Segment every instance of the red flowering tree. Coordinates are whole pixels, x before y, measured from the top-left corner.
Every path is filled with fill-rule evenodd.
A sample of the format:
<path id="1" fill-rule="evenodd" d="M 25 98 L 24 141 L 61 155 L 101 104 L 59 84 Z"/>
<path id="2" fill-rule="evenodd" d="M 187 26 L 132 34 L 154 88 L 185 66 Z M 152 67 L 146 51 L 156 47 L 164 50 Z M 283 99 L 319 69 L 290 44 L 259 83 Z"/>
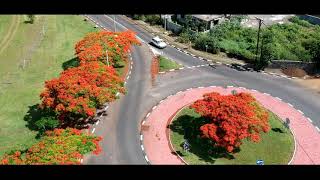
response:
<path id="1" fill-rule="evenodd" d="M 96 108 L 107 102 L 110 102 L 116 99 L 116 92 L 124 93 L 123 81 L 117 74 L 113 67 L 109 67 L 100 62 L 90 62 L 74 68 L 70 68 L 62 72 L 59 77 L 45 82 L 45 89 L 40 95 L 42 102 L 40 106 L 42 108 L 49 108 L 54 109 L 59 116 L 60 124 L 72 127 L 82 124 L 86 124 L 85 118 L 94 116 L 96 112 Z"/>
<path id="2" fill-rule="evenodd" d="M 107 65 L 107 52 L 108 54 L 109 63 L 115 67 L 121 67 L 121 62 L 126 60 L 128 52 L 132 45 L 140 45 L 140 43 L 137 39 L 134 32 L 129 30 L 130 31 L 119 32 L 115 32 L 103 31 L 90 33 L 87 35 L 75 45 L 76 54 L 81 64 L 83 64 L 92 61 L 101 61 Z"/>
<path id="3" fill-rule="evenodd" d="M 24 153 L 22 153 L 19 151 L 4 155 L 1 160 L 1 164 L 29 164 L 33 165 L 50 164 L 57 164 L 61 165 L 74 164 L 80 164 L 80 160 L 86 153 L 93 152 L 94 154 L 98 154 L 102 151 L 99 143 L 103 138 L 84 133 L 79 130 L 71 128 L 66 129 L 55 129 L 52 131 L 47 131 L 45 136 L 39 142 L 35 144 Z"/>
<path id="4" fill-rule="evenodd" d="M 241 93 L 233 95 L 228 95 L 224 96 L 215 92 L 204 94 L 204 98 L 195 102 L 195 103 L 190 106 L 195 109 L 196 112 L 210 120 L 210 123 L 202 125 L 200 129 L 202 133 L 202 137 L 211 139 L 215 144 L 215 146 L 224 147 L 229 152 L 233 152 L 233 150 L 241 145 L 243 139 L 248 138 L 255 142 L 260 142 L 260 132 L 268 132 L 270 129 L 268 113 L 249 93 Z"/>

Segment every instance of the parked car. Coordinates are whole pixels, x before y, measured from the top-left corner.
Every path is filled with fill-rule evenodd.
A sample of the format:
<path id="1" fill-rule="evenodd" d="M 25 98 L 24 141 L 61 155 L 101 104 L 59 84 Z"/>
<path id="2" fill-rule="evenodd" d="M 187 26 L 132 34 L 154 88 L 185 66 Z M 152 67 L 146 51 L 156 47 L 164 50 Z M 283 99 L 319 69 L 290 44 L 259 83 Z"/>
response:
<path id="1" fill-rule="evenodd" d="M 162 49 L 166 47 L 167 45 L 164 41 L 157 36 L 153 38 L 152 39 L 152 44 L 156 46 L 157 47 Z"/>

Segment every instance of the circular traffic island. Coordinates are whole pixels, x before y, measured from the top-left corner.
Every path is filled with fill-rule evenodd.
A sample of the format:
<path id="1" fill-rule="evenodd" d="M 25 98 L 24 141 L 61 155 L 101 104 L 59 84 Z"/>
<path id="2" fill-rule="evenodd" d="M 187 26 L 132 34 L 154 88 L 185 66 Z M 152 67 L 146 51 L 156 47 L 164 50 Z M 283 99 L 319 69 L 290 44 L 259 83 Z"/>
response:
<path id="1" fill-rule="evenodd" d="M 256 164 L 258 160 L 263 160 L 265 164 L 287 164 L 292 159 L 295 147 L 294 138 L 290 130 L 283 121 L 277 115 L 266 109 L 256 101 L 248 103 L 248 108 L 240 101 L 229 95 L 225 103 L 222 95 L 213 94 L 213 97 L 208 96 L 182 108 L 172 119 L 169 128 L 169 139 L 171 147 L 176 153 L 186 164 L 195 165 L 217 165 L 226 164 L 235 165 Z M 251 109 L 256 114 L 249 117 Z M 237 105 L 232 103 L 238 103 Z"/>

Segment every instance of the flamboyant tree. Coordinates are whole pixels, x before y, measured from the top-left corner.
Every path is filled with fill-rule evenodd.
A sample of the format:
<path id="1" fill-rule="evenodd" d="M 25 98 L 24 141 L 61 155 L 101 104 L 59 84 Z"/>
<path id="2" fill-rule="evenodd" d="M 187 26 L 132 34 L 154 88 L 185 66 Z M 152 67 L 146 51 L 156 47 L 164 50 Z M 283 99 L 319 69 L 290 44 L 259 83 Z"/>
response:
<path id="1" fill-rule="evenodd" d="M 107 65 L 107 52 L 108 54 L 108 60 L 111 65 L 115 67 L 119 67 L 122 61 L 126 60 L 128 52 L 132 45 L 140 45 L 140 43 L 137 39 L 133 31 L 128 30 L 123 32 L 114 32 L 104 31 L 89 33 L 81 40 L 75 45 L 76 54 L 81 64 L 83 64 L 92 61 L 101 61 Z"/>
<path id="2" fill-rule="evenodd" d="M 215 92 L 204 94 L 204 98 L 195 102 L 195 103 L 190 106 L 195 109 L 196 112 L 210 120 L 210 123 L 202 125 L 200 129 L 202 133 L 202 137 L 211 139 L 214 143 L 215 146 L 224 147 L 229 152 L 233 152 L 235 148 L 240 147 L 243 139 L 247 138 L 255 142 L 260 142 L 260 132 L 268 132 L 270 129 L 268 112 L 248 93 L 241 93 L 233 95 L 221 95 Z"/>
<path id="3" fill-rule="evenodd" d="M 44 137 L 37 143 L 33 145 L 25 152 L 16 151 L 3 156 L 0 163 L 5 165 L 12 164 L 27 164 L 31 165 L 52 164 L 66 165 L 69 164 L 80 164 L 80 160 L 86 153 L 92 152 L 97 155 L 101 152 L 101 148 L 99 143 L 103 138 L 96 136 L 92 135 L 79 131 L 81 130 L 70 128 L 65 129 L 55 129 L 52 131 L 47 131 Z"/>
<path id="4" fill-rule="evenodd" d="M 60 124 L 65 124 L 72 127 L 79 124 L 85 124 L 82 118 L 92 117 L 95 115 L 96 107 L 100 106 L 107 102 L 110 102 L 116 99 L 117 92 L 124 93 L 123 81 L 117 74 L 114 68 L 97 61 L 84 64 L 78 67 L 68 69 L 62 72 L 59 77 L 45 82 L 45 89 L 40 95 L 42 102 L 40 106 L 42 108 L 49 108 L 54 109 L 59 116 Z"/>

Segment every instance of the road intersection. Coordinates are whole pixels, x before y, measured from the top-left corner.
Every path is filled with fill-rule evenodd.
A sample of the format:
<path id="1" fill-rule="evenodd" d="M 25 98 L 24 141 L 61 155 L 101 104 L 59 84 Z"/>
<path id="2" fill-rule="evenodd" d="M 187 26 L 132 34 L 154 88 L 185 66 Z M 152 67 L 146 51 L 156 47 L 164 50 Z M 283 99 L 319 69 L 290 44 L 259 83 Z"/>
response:
<path id="1" fill-rule="evenodd" d="M 195 87 L 220 86 L 225 87 L 229 86 L 240 87 L 245 87 L 248 89 L 254 89 L 279 98 L 288 103 L 301 112 L 308 118 L 315 128 L 320 126 L 320 120 L 318 117 L 320 107 L 319 94 L 304 88 L 289 79 L 277 76 L 273 76 L 255 71 L 239 70 L 218 63 L 208 62 L 188 54 L 173 47 L 169 46 L 161 51 L 163 55 L 168 57 L 183 65 L 186 68 L 159 74 L 153 87 L 151 81 L 151 75 L 150 70 L 153 53 L 150 49 L 148 42 L 152 39 L 153 35 L 126 20 L 123 16 L 116 15 L 116 24 L 112 16 L 104 15 L 89 15 L 87 17 L 103 28 L 112 31 L 116 29 L 119 31 L 130 29 L 136 32 L 138 37 L 143 41 L 142 46 L 133 48 L 131 53 L 132 57 L 132 69 L 129 77 L 126 83 L 128 93 L 115 102 L 109 105 L 108 113 L 95 128 L 95 134 L 103 136 L 102 148 L 105 150 L 100 156 L 87 156 L 84 161 L 85 164 L 147 164 L 145 157 L 140 145 L 140 124 L 149 111 L 163 99 L 180 91 Z M 200 67 L 198 68 L 187 68 L 189 67 Z"/>

